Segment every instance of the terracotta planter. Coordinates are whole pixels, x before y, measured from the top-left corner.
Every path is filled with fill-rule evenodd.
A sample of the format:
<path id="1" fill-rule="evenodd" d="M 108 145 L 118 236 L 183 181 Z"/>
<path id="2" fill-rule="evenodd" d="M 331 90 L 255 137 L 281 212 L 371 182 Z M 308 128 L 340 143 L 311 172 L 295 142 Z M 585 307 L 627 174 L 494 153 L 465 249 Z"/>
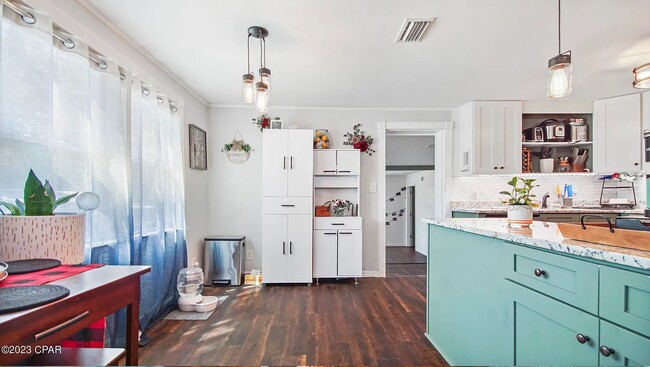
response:
<path id="1" fill-rule="evenodd" d="M 28 216 L 0 216 L 0 260 L 9 261 L 27 259 L 46 258 L 59 260 L 64 264 L 78 264 L 84 261 L 85 229 L 85 214 L 78 215 Z"/>
<path id="2" fill-rule="evenodd" d="M 507 213 L 507 219 L 510 226 L 515 227 L 528 227 L 533 221 L 533 208 L 528 205 L 509 205 Z"/>

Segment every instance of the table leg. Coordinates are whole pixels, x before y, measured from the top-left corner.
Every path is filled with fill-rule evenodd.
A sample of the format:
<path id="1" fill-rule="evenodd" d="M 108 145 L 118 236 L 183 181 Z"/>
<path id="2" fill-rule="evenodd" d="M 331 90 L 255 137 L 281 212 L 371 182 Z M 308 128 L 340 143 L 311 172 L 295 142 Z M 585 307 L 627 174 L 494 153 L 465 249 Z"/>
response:
<path id="1" fill-rule="evenodd" d="M 139 309 L 139 288 L 138 286 L 137 295 L 133 302 L 127 306 L 126 345 L 126 365 L 131 366 L 138 366 L 138 335 L 139 327 L 138 329 Z"/>

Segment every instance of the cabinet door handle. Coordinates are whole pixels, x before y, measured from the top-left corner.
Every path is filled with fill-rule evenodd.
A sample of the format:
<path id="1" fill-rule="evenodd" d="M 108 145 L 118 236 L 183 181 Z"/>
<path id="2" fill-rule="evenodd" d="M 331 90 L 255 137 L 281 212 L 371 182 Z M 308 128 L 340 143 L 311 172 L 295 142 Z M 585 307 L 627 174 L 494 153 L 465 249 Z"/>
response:
<path id="1" fill-rule="evenodd" d="M 577 341 L 581 344 L 585 344 L 585 343 L 590 341 L 590 337 L 579 333 L 576 336 Z"/>
<path id="2" fill-rule="evenodd" d="M 500 169 L 504 169 L 503 165 L 501 168 L 500 166 Z"/>
<path id="3" fill-rule="evenodd" d="M 292 241 L 289 241 L 290 249 L 290 254 L 292 254 Z"/>
<path id="4" fill-rule="evenodd" d="M 35 341 L 41 340 L 66 328 L 67 327 L 76 323 L 87 317 L 90 313 L 90 311 L 86 311 L 62 323 L 44 331 L 39 333 L 34 336 Z"/>
<path id="5" fill-rule="evenodd" d="M 287 169 L 286 164 L 286 156 L 284 156 L 283 159 L 283 169 L 285 170 Z"/>
<path id="6" fill-rule="evenodd" d="M 497 167 L 496 165 L 494 168 L 495 170 L 499 168 Z"/>
<path id="7" fill-rule="evenodd" d="M 324 170 L 321 172 L 326 173 L 334 173 L 337 171 L 335 170 Z"/>
<path id="8" fill-rule="evenodd" d="M 283 241 L 282 246 L 282 252 L 284 256 L 286 253 L 286 242 Z"/>
<path id="9" fill-rule="evenodd" d="M 615 354 L 615 350 L 606 346 L 601 346 L 599 349 L 600 352 L 602 356 L 608 357 L 611 355 Z"/>
<path id="10" fill-rule="evenodd" d="M 350 232 L 339 232 L 339 234 L 344 235 L 350 235 L 354 233 Z"/>
<path id="11" fill-rule="evenodd" d="M 295 205 L 293 204 L 281 204 L 281 207 L 295 207 Z"/>
<path id="12" fill-rule="evenodd" d="M 638 162 L 633 164 L 636 166 L 639 166 L 639 163 Z"/>
<path id="13" fill-rule="evenodd" d="M 334 232 L 326 232 L 323 234 L 328 235 L 335 235 L 338 233 Z"/>
<path id="14" fill-rule="evenodd" d="M 345 224 L 343 223 L 333 223 L 330 225 L 337 226 L 342 226 Z"/>
<path id="15" fill-rule="evenodd" d="M 349 173 L 352 171 L 348 170 L 340 170 L 337 172 L 342 173 Z"/>
<path id="16" fill-rule="evenodd" d="M 290 169 L 293 169 L 293 156 L 290 156 Z"/>
<path id="17" fill-rule="evenodd" d="M 547 273 L 544 270 L 537 268 L 533 270 L 535 271 L 534 272 L 535 276 L 540 277 L 544 276 Z"/>

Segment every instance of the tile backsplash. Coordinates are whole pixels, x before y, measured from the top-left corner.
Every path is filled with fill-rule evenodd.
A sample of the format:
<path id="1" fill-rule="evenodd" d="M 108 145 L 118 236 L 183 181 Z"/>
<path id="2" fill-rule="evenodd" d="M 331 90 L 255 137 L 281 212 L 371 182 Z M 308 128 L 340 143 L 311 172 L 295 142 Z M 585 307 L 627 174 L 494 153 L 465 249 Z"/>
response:
<path id="1" fill-rule="evenodd" d="M 507 183 L 512 176 L 485 176 L 463 177 L 453 177 L 447 191 L 447 195 L 452 207 L 457 207 L 465 202 L 473 207 L 490 207 L 499 203 L 503 196 L 497 193 L 509 189 Z M 601 193 L 602 181 L 598 179 L 601 175 L 575 175 L 567 174 L 566 176 L 548 175 L 526 175 L 525 178 L 535 178 L 538 186 L 532 190 L 539 200 L 547 191 L 551 196 L 552 200 L 555 196 L 555 186 L 559 185 L 561 189 L 567 184 L 573 185 L 574 197 L 574 202 L 579 205 L 598 205 Z M 646 191 L 645 178 L 638 178 L 634 183 L 638 208 L 645 207 L 646 197 Z M 606 190 L 606 197 L 624 197 L 632 200 L 632 191 L 628 189 Z M 628 186 L 628 182 L 621 182 L 620 186 Z M 608 181 L 607 185 L 614 185 L 613 181 Z"/>

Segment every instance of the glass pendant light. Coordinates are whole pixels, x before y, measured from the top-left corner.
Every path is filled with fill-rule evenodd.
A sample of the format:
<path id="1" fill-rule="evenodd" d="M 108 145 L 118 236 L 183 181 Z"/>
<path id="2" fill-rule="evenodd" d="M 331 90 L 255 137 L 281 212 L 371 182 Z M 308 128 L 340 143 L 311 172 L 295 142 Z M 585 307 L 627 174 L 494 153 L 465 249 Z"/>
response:
<path id="1" fill-rule="evenodd" d="M 269 90 L 267 84 L 263 82 L 259 82 L 255 84 L 256 88 L 256 107 L 259 112 L 264 113 L 268 111 Z"/>
<path id="2" fill-rule="evenodd" d="M 633 84 L 634 88 L 642 89 L 646 89 L 650 88 L 650 63 L 647 63 L 637 67 L 633 70 L 634 78 Z"/>
<path id="3" fill-rule="evenodd" d="M 572 77 L 571 50 L 561 53 L 561 0 L 558 0 L 558 55 L 552 58 L 548 62 L 548 70 L 547 97 L 552 98 L 560 98 L 569 95 L 572 91 Z"/>

